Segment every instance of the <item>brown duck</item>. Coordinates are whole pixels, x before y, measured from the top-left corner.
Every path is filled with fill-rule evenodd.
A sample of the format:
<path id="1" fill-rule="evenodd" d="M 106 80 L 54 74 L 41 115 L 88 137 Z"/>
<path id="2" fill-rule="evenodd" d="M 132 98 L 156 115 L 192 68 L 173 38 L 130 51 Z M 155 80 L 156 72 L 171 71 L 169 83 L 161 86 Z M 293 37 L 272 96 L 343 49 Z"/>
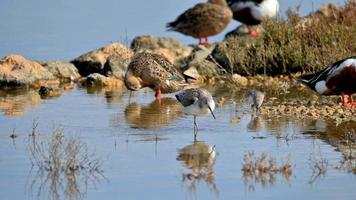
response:
<path id="1" fill-rule="evenodd" d="M 191 8 L 187 10 L 182 14 L 174 21 L 167 24 L 168 31 L 176 31 L 181 33 L 187 35 L 191 36 L 195 38 L 199 38 L 199 44 L 208 44 L 208 37 L 218 34 L 224 30 L 231 20 L 233 16 L 231 9 L 226 4 L 225 0 L 208 0 L 208 3 L 200 3 Z"/>
<path id="2" fill-rule="evenodd" d="M 124 80 L 126 87 L 130 90 L 136 91 L 140 89 L 145 87 L 149 87 L 156 91 L 155 96 L 156 98 L 160 98 L 161 93 L 170 93 L 175 92 L 183 88 L 186 84 L 188 78 L 195 79 L 183 74 L 178 71 L 171 62 L 162 55 L 145 51 L 136 54 L 130 63 L 127 71 L 125 75 L 125 80 Z"/>

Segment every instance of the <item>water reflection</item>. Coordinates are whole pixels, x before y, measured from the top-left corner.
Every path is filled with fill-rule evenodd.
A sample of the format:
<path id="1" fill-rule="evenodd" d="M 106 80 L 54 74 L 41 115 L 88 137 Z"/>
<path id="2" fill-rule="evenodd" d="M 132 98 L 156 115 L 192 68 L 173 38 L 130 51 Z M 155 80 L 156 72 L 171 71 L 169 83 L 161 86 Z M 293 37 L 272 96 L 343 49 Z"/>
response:
<path id="1" fill-rule="evenodd" d="M 96 95 L 100 95 L 104 96 L 107 104 L 110 105 L 121 103 L 126 91 L 121 87 L 99 87 L 89 86 L 85 88 L 88 94 Z"/>
<path id="2" fill-rule="evenodd" d="M 279 165 L 277 165 L 277 160 L 266 153 L 262 153 L 261 155 L 257 155 L 252 151 L 245 153 L 242 165 L 243 176 L 242 177 L 244 181 L 245 185 L 251 191 L 255 191 L 256 185 L 260 184 L 263 188 L 267 188 L 276 185 L 278 175 L 279 176 L 283 176 L 285 183 L 290 183 L 292 174 L 292 167 L 291 162 L 289 157 Z"/>
<path id="3" fill-rule="evenodd" d="M 5 115 L 12 116 L 22 116 L 25 112 L 25 111 L 29 109 L 34 108 L 40 105 L 42 101 L 40 96 L 37 91 L 31 90 L 27 90 L 21 89 L 23 90 L 10 90 L 12 91 L 5 90 L 7 91 L 0 90 L 0 109 Z"/>
<path id="4" fill-rule="evenodd" d="M 250 131 L 258 133 L 259 132 L 262 130 L 263 130 L 264 126 L 264 120 L 259 116 L 255 117 L 251 116 L 251 120 L 250 121 L 247 125 L 247 129 Z"/>
<path id="5" fill-rule="evenodd" d="M 342 156 L 338 166 L 336 168 L 346 171 L 350 173 L 356 174 L 356 123 L 351 121 L 338 124 L 332 121 L 324 121 L 324 129 L 316 128 L 312 128 L 313 126 L 321 124 L 315 121 L 311 121 L 305 128 L 304 134 L 309 137 L 316 138 L 320 139 L 335 147 L 338 152 L 339 150 L 342 154 Z"/>
<path id="6" fill-rule="evenodd" d="M 304 134 L 309 137 L 318 138 L 323 140 L 329 144 L 337 148 L 337 150 L 345 154 L 350 155 L 346 157 L 351 157 L 356 158 L 356 122 L 344 122 L 340 124 L 336 124 L 335 122 L 331 121 L 325 121 L 324 127 L 325 128 L 321 129 L 317 127 L 313 129 L 312 127 L 316 124 L 321 124 L 314 121 L 311 121 L 305 128 Z"/>
<path id="7" fill-rule="evenodd" d="M 182 116 L 181 106 L 175 99 L 166 97 L 168 98 L 163 98 L 159 101 L 155 100 L 146 106 L 141 104 L 135 103 L 130 103 L 126 108 L 124 112 L 126 120 L 132 127 L 139 128 L 153 128 L 164 127 L 168 125 L 178 118 L 178 117 Z"/>
<path id="8" fill-rule="evenodd" d="M 218 194 L 218 190 L 215 181 L 215 174 L 214 167 L 216 159 L 217 154 L 215 150 L 215 146 L 198 141 L 195 141 L 194 143 L 186 146 L 178 150 L 177 160 L 182 162 L 181 163 L 184 167 L 190 171 L 182 174 L 183 178 L 183 183 L 187 190 L 191 193 L 196 193 L 199 182 L 202 181 L 206 182 L 211 192 Z"/>

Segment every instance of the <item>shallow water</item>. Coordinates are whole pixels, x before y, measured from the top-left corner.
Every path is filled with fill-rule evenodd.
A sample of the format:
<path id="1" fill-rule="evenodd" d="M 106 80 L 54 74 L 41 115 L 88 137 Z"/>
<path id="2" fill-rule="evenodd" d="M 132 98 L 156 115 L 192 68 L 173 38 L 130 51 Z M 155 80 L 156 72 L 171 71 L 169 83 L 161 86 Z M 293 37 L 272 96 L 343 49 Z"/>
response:
<path id="1" fill-rule="evenodd" d="M 354 149 L 355 136 L 348 137 L 347 133 L 356 128 L 356 123 L 344 123 L 337 126 L 332 122 L 320 120 L 312 121 L 296 121 L 282 117 L 269 119 L 251 118 L 246 103 L 242 98 L 243 91 L 228 90 L 220 87 L 208 87 L 220 104 L 215 111 L 216 121 L 210 115 L 198 117 L 199 133 L 195 142 L 193 138 L 193 117 L 182 114 L 181 107 L 175 99 L 173 94 L 165 95 L 160 105 L 154 99 L 154 93 L 148 90 L 132 93 L 131 98 L 127 91 L 119 89 L 81 88 L 76 86 L 73 90 L 67 91 L 59 98 L 41 99 L 35 91 L 15 91 L 11 93 L 0 93 L 0 192 L 1 199 L 110 199 L 117 197 L 124 199 L 194 199 L 286 199 L 354 199 L 356 195 L 355 160 L 347 157 Z M 87 144 L 88 150 L 102 161 L 102 173 L 89 176 L 82 174 L 59 181 L 48 176 L 48 174 L 31 165 L 29 149 L 32 139 L 30 135 L 34 120 L 39 122 L 37 140 L 43 139 L 58 127 L 63 127 L 65 137 L 73 135 Z M 242 170 L 244 155 L 252 151 L 257 155 L 265 153 L 274 158 L 279 166 L 290 159 L 292 173 L 277 173 L 263 174 L 257 177 L 244 174 Z M 325 171 L 320 174 L 316 166 L 323 164 Z M 18 137 L 13 140 L 9 136 L 14 129 Z M 308 94 L 300 98 L 308 98 Z M 223 96 L 224 103 L 220 103 Z"/>

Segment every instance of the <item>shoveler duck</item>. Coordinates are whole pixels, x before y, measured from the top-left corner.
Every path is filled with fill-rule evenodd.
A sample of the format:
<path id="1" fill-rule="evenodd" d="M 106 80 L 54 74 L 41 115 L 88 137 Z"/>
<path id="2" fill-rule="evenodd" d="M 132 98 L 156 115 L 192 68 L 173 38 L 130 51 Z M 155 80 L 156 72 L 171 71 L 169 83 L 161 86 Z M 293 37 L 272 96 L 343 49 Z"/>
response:
<path id="1" fill-rule="evenodd" d="M 277 14 L 279 10 L 279 5 L 278 0 L 227 0 L 228 5 L 231 9 L 233 13 L 233 18 L 238 21 L 242 23 L 247 25 L 251 36 L 255 37 L 257 36 L 257 32 L 253 30 L 252 30 L 251 26 L 257 25 L 261 23 L 264 19 L 269 18 L 275 17 Z"/>
<path id="2" fill-rule="evenodd" d="M 322 95 L 342 95 L 342 105 L 346 106 L 345 95 L 349 95 L 349 99 L 348 103 L 352 106 L 356 106 L 356 102 L 353 102 L 352 94 L 356 92 L 356 56 L 352 56 L 354 57 L 349 57 L 341 60 L 322 70 L 314 74 L 304 75 L 298 78 L 300 81 L 305 84 L 313 90 Z"/>
<path id="3" fill-rule="evenodd" d="M 207 38 L 210 36 L 216 35 L 223 31 L 227 26 L 232 19 L 233 15 L 231 10 L 228 8 L 225 0 L 208 0 L 208 3 L 200 3 L 182 13 L 176 20 L 167 24 L 168 31 L 176 31 L 181 33 L 187 35 L 191 36 L 195 38 L 199 38 L 199 44 L 205 45 L 209 43 Z"/>
<path id="4" fill-rule="evenodd" d="M 180 94 L 175 95 L 177 100 L 183 105 L 183 112 L 186 114 L 195 116 L 194 117 L 194 139 L 196 139 L 196 136 L 198 131 L 198 127 L 196 121 L 196 116 L 201 115 L 203 115 L 211 113 L 214 119 L 216 119 L 214 114 L 213 112 L 215 108 L 215 103 L 212 96 L 207 90 L 200 88 L 189 88 L 191 89 L 186 89 L 179 93 Z"/>
<path id="5" fill-rule="evenodd" d="M 145 51 L 136 54 L 128 66 L 125 76 L 124 81 L 126 86 L 129 90 L 136 91 L 140 89 L 145 87 L 149 87 L 156 91 L 155 96 L 159 100 L 161 93 L 171 93 L 177 91 L 185 86 L 184 79 L 187 83 L 187 78 L 195 79 L 179 72 L 169 60 L 162 55 Z"/>

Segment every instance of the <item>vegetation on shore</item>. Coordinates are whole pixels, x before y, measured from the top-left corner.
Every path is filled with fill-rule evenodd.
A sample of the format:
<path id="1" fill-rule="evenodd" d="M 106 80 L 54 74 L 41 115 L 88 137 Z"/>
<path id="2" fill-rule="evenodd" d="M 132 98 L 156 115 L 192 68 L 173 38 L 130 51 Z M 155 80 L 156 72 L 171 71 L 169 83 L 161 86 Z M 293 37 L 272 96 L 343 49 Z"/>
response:
<path id="1" fill-rule="evenodd" d="M 298 72 L 312 72 L 323 68 L 343 58 L 351 56 L 356 54 L 356 1 L 348 1 L 342 8 L 334 5 L 330 5 L 323 7 L 317 12 L 313 13 L 306 17 L 300 17 L 297 11 L 287 11 L 287 19 L 280 19 L 263 22 L 264 32 L 259 38 L 255 39 L 240 37 L 228 37 L 225 41 L 218 44 L 212 54 L 217 61 L 230 73 L 237 73 L 243 75 L 248 75 L 265 74 L 269 75 L 286 74 Z"/>

